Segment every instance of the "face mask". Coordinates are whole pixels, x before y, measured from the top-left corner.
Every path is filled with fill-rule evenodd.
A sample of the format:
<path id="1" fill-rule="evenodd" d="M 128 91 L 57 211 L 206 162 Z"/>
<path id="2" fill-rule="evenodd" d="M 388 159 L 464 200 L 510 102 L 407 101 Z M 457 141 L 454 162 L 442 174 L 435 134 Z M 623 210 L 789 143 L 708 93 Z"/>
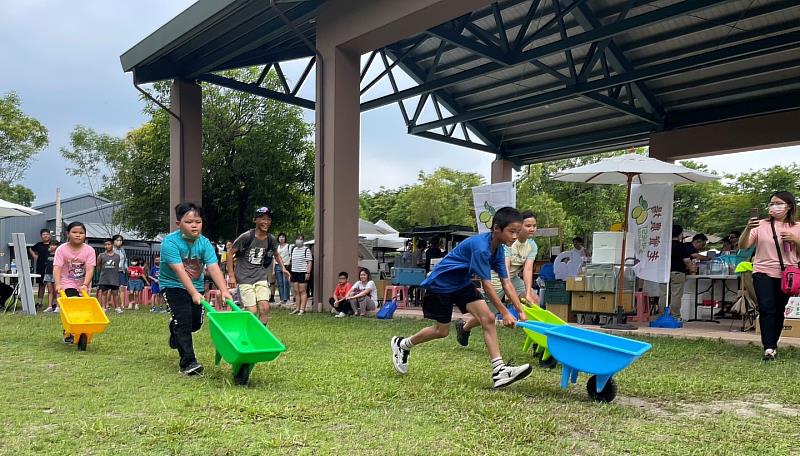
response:
<path id="1" fill-rule="evenodd" d="M 769 208 L 769 215 L 777 219 L 782 219 L 785 215 L 787 212 L 787 207 L 785 206 L 781 207 L 773 206 Z"/>
<path id="2" fill-rule="evenodd" d="M 301 239 L 297 239 L 295 242 L 296 247 L 302 247 L 303 245 L 303 240 Z"/>

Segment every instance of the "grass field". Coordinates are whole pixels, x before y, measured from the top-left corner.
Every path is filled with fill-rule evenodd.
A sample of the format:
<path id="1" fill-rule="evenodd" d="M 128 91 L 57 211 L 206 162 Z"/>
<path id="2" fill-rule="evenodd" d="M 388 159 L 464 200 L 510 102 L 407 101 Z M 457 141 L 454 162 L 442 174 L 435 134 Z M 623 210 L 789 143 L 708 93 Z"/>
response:
<path id="1" fill-rule="evenodd" d="M 391 335 L 408 335 L 427 323 L 416 320 L 333 319 L 330 315 L 308 314 L 298 318 L 276 310 L 270 327 L 288 348 L 276 361 L 256 365 L 248 387 L 233 386 L 229 365 L 213 366 L 213 350 L 206 326 L 195 336 L 195 349 L 207 372 L 202 378 L 181 377 L 177 372 L 177 353 L 167 347 L 167 315 L 135 312 L 111 316 L 111 326 L 81 353 L 59 342 L 60 323 L 56 315 L 0 315 L 0 454 L 179 454 L 183 455 L 298 454 L 386 454 L 667 455 L 800 455 L 800 350 L 781 349 L 778 363 L 761 364 L 759 347 L 730 345 L 723 342 L 649 339 L 654 349 L 618 375 L 619 397 L 609 405 L 588 400 L 585 375 L 565 393 L 559 387 L 560 371 L 537 369 L 526 379 L 499 392 L 491 389 L 489 364 L 480 334 L 474 334 L 469 348 L 459 347 L 451 337 L 412 350 L 409 373 L 401 377 L 392 369 L 388 342 Z M 505 359 L 513 357 L 516 364 L 532 360 L 520 351 L 524 336 L 519 330 L 499 329 Z"/>

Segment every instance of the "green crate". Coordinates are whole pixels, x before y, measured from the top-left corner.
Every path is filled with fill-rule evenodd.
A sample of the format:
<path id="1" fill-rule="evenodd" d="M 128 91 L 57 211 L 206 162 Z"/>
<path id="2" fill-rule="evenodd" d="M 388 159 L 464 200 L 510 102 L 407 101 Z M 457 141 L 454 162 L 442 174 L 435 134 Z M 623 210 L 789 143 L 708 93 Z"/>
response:
<path id="1" fill-rule="evenodd" d="M 562 304 L 566 305 L 570 304 L 571 300 L 571 293 L 564 290 L 555 290 L 545 289 L 544 300 L 546 304 Z"/>

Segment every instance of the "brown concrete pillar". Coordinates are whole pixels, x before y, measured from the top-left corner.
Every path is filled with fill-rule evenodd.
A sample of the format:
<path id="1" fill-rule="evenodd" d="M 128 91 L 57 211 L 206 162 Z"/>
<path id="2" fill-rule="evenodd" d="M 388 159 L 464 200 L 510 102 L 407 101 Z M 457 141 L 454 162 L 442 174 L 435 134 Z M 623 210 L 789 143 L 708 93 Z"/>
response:
<path id="1" fill-rule="evenodd" d="M 318 310 L 328 309 L 326 298 L 334 288 L 339 271 L 348 271 L 353 278 L 357 269 L 359 160 L 360 108 L 360 92 L 359 85 L 360 53 L 331 46 L 323 46 L 320 50 L 323 55 L 322 72 L 318 65 L 317 75 L 316 142 L 317 154 L 315 178 L 315 230 L 316 236 L 314 301 Z M 317 43 L 325 43 L 318 31 Z"/>
<path id="2" fill-rule="evenodd" d="M 491 182 L 492 184 L 504 182 L 510 182 L 512 179 L 513 163 L 507 160 L 497 159 L 491 163 Z"/>
<path id="3" fill-rule="evenodd" d="M 199 85 L 191 81 L 175 79 L 171 87 L 171 109 L 181 120 L 170 117 L 170 218 L 173 223 L 170 228 L 174 226 L 174 213 L 173 208 L 180 202 L 192 202 L 202 204 L 202 91 Z"/>
<path id="4" fill-rule="evenodd" d="M 793 110 L 779 113 L 757 116 L 662 132 L 653 133 L 650 138 L 649 157 L 670 162 L 692 158 L 796 145 L 800 144 L 800 110 Z"/>

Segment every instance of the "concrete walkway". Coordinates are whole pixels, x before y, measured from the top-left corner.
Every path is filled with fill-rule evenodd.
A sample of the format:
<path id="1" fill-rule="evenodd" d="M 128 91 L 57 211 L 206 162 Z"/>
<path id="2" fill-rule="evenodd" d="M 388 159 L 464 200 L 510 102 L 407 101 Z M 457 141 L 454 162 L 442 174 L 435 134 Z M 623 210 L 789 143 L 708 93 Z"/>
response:
<path id="1" fill-rule="evenodd" d="M 670 337 L 688 339 L 697 339 L 720 340 L 736 344 L 752 344 L 760 346 L 760 336 L 753 331 L 747 332 L 740 332 L 741 320 L 722 319 L 720 324 L 705 322 L 685 322 L 682 329 L 650 328 L 647 323 L 631 323 L 640 329 L 633 331 L 607 330 L 597 325 L 577 325 L 585 328 L 607 332 L 623 336 L 637 334 L 651 336 Z M 417 308 L 397 309 L 395 316 L 406 318 L 423 318 L 421 309 Z M 800 338 L 782 337 L 779 344 L 800 347 Z M 734 321 L 732 329 L 730 323 Z"/>

